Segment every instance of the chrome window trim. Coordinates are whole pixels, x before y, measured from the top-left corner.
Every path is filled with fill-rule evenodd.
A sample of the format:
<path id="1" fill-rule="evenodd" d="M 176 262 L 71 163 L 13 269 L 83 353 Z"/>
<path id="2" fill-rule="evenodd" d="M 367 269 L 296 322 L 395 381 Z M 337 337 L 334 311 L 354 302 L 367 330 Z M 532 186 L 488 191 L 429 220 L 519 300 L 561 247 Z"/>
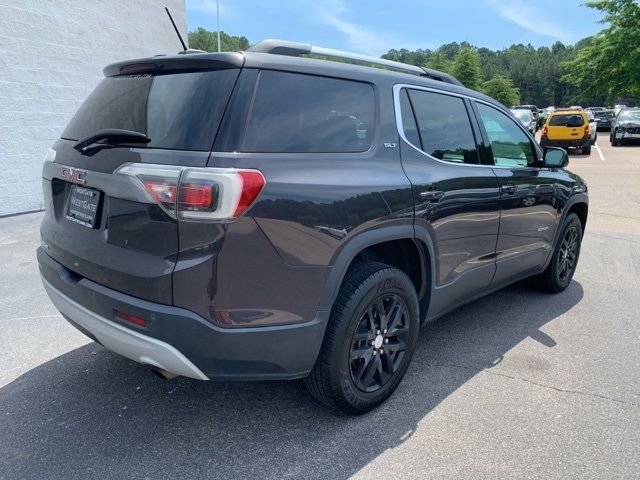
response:
<path id="1" fill-rule="evenodd" d="M 519 169 L 538 171 L 547 167 L 513 166 L 491 165 L 460 163 L 451 162 L 439 159 L 425 152 L 410 142 L 405 135 L 402 120 L 402 116 L 400 108 L 400 93 L 404 88 L 424 91 L 452 96 L 484 104 L 497 110 L 509 116 L 506 110 L 491 103 L 466 94 L 433 88 L 403 83 L 393 85 L 393 93 L 394 109 L 397 131 L 403 141 L 421 154 L 434 161 L 448 165 L 452 165 L 460 167 L 510 169 L 518 168 Z M 514 122 L 528 138 L 529 134 L 516 122 Z M 469 118 L 470 122 L 473 120 Z"/>

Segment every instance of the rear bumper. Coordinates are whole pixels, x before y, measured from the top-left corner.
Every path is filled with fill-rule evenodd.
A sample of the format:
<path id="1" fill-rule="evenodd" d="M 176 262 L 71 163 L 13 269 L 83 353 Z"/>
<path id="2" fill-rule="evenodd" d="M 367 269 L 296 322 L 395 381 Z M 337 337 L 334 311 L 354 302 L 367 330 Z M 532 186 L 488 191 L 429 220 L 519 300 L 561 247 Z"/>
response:
<path id="1" fill-rule="evenodd" d="M 591 135 L 575 139 L 565 140 L 550 139 L 544 136 L 541 139 L 540 144 L 543 148 L 548 147 L 576 148 L 580 148 L 587 147 L 591 144 Z"/>
<path id="2" fill-rule="evenodd" d="M 118 292 L 77 275 L 48 256 L 41 247 L 37 254 L 41 274 L 46 291 L 56 307 L 72 325 L 110 350 L 138 362 L 181 375 L 198 379 L 227 380 L 290 379 L 305 377 L 314 365 L 321 345 L 329 312 L 319 312 L 313 320 L 295 325 L 226 329 L 217 326 L 189 310 L 147 301 Z M 147 321 L 146 327 L 139 327 L 113 317 L 116 310 L 139 316 Z"/>

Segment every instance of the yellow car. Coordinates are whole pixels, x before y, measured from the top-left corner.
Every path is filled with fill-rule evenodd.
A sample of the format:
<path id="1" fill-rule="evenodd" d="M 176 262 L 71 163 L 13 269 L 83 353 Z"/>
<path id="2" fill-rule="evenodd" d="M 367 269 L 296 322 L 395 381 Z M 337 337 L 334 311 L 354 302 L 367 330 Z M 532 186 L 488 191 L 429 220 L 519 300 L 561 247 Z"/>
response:
<path id="1" fill-rule="evenodd" d="M 582 109 L 569 109 L 565 110 L 557 110 L 549 115 L 544 125 L 540 142 L 540 145 L 544 148 L 552 146 L 566 148 L 580 148 L 583 154 L 589 155 L 591 151 L 591 134 L 588 117 Z"/>

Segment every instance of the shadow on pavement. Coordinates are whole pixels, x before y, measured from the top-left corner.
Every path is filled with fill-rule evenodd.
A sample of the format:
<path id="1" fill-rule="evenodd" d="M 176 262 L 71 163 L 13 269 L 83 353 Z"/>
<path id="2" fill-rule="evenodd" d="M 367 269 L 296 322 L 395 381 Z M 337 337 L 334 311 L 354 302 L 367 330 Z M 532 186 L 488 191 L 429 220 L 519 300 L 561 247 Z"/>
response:
<path id="1" fill-rule="evenodd" d="M 394 448 L 411 436 L 418 424 L 431 410 L 480 371 L 495 366 L 510 349 L 529 337 L 552 349 L 556 342 L 539 329 L 576 305 L 583 296 L 582 286 L 575 280 L 563 294 L 549 295 L 517 285 L 470 304 L 423 328 L 412 367 L 394 396 L 381 408 L 358 418 L 334 413 L 315 403 L 298 382 L 214 383 L 179 378 L 168 382 L 153 376 L 148 369 L 108 352 L 96 344 L 87 345 L 34 368 L 0 390 L 0 478 L 242 478 L 345 478 L 355 473 L 387 449 Z"/>

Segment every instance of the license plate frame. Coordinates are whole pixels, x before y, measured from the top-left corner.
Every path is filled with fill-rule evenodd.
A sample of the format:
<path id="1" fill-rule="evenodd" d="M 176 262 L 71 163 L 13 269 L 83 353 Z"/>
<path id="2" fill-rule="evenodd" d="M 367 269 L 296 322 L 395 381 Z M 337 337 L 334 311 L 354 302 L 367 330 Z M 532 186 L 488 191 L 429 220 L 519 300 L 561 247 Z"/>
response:
<path id="1" fill-rule="evenodd" d="M 65 217 L 69 220 L 92 229 L 97 228 L 102 198 L 102 192 L 94 189 L 76 185 L 71 185 L 65 209 Z"/>

